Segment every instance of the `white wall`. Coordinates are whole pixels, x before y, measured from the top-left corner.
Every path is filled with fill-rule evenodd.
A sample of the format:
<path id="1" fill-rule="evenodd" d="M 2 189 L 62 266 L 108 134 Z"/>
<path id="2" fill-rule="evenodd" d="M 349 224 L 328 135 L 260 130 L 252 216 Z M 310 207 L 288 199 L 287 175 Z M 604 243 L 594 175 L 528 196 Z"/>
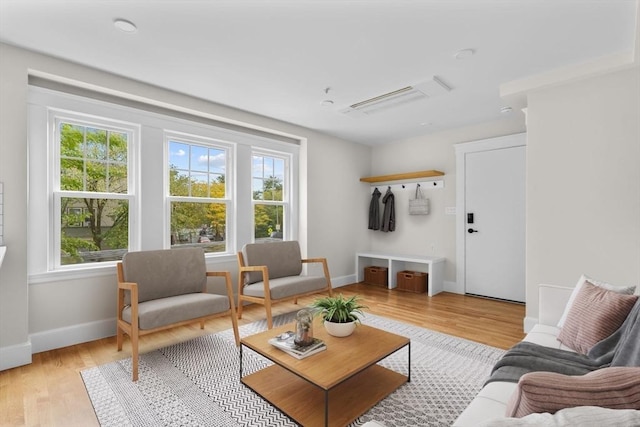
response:
<path id="1" fill-rule="evenodd" d="M 148 85 L 6 45 L 0 44 L 0 181 L 4 183 L 4 242 L 9 248 L 0 273 L 0 369 L 29 363 L 31 353 L 115 334 L 115 269 L 111 274 L 85 279 L 61 280 L 57 282 L 29 284 L 27 276 L 27 95 L 28 74 L 31 70 L 63 77 L 70 80 L 197 112 L 245 123 L 302 137 L 300 189 L 301 213 L 299 235 L 308 256 L 327 256 L 333 280 L 338 285 L 353 282 L 354 253 L 368 246 L 366 227 L 357 227 L 363 214 L 352 205 L 365 204 L 366 195 L 356 196 L 360 177 L 370 173 L 370 147 L 341 140 L 307 129 L 189 97 Z M 237 268 L 235 260 L 215 265 L 211 268 L 231 270 L 235 278 Z"/>
<path id="2" fill-rule="evenodd" d="M 423 186 L 423 192 L 430 200 L 431 213 L 427 216 L 412 216 L 408 214 L 408 199 L 415 195 L 415 184 L 406 184 L 404 189 L 394 189 L 397 225 L 395 232 L 368 231 L 371 241 L 371 249 L 377 251 L 388 251 L 394 253 L 442 256 L 446 258 L 445 269 L 445 289 L 454 291 L 456 279 L 456 215 L 445 215 L 445 207 L 456 207 L 456 160 L 454 144 L 523 132 L 524 125 L 522 116 L 515 115 L 501 120 L 396 142 L 374 148 L 372 158 L 372 175 L 381 175 L 435 169 L 444 172 L 446 176 L 435 178 L 444 180 L 444 189 L 430 189 Z M 375 186 L 363 183 L 360 191 L 370 193 Z M 376 185 L 384 195 L 387 184 Z"/>
<path id="3" fill-rule="evenodd" d="M 640 68 L 636 67 L 532 92 L 528 95 L 527 208 L 527 317 L 536 318 L 538 310 L 538 283 L 574 286 L 582 273 L 610 283 L 640 285 Z"/>

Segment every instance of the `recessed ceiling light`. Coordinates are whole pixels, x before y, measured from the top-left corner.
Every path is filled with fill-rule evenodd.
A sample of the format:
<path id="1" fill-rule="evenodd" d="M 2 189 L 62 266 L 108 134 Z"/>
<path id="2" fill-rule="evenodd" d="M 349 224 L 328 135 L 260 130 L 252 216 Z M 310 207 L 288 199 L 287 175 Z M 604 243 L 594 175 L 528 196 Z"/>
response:
<path id="1" fill-rule="evenodd" d="M 472 49 L 461 49 L 454 54 L 454 57 L 459 60 L 465 59 L 470 57 L 474 55 L 475 51 Z"/>
<path id="2" fill-rule="evenodd" d="M 500 112 L 503 114 L 508 114 L 512 112 L 512 107 L 507 106 L 500 108 Z"/>
<path id="3" fill-rule="evenodd" d="M 129 33 L 134 33 L 138 30 L 137 29 L 136 25 L 131 22 L 127 20 L 118 18 L 114 20 L 114 26 L 118 29 L 124 32 Z"/>

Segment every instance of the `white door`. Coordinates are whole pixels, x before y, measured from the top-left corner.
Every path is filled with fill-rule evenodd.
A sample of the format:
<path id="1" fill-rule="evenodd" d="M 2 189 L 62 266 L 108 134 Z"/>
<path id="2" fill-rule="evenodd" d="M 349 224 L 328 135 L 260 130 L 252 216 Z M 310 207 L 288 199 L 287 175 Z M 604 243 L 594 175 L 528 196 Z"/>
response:
<path id="1" fill-rule="evenodd" d="M 525 302 L 525 158 L 526 150 L 525 146 L 512 147 L 465 153 L 465 213 L 464 217 L 465 253 L 465 293 L 522 302 Z"/>

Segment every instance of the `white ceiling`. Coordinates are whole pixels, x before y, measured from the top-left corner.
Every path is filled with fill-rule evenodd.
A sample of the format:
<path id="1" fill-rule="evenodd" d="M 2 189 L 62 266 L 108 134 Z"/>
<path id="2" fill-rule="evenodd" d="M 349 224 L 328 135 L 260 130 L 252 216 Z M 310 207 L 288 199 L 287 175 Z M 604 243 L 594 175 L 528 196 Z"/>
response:
<path id="1" fill-rule="evenodd" d="M 0 0 L 0 41 L 34 50 L 229 106 L 285 121 L 365 144 L 379 144 L 457 127 L 502 119 L 499 86 L 504 83 L 612 54 L 632 52 L 635 42 L 636 0 L 321 0 Z M 453 89 L 449 92 L 369 116 L 352 118 L 339 112 L 353 103 L 430 79 L 435 76 Z M 113 20 L 120 17 L 137 24 L 137 32 L 129 35 L 114 28 Z M 475 55 L 465 59 L 455 59 L 454 54 L 461 49 L 474 49 Z M 334 101 L 333 107 L 320 106 L 325 98 Z"/>

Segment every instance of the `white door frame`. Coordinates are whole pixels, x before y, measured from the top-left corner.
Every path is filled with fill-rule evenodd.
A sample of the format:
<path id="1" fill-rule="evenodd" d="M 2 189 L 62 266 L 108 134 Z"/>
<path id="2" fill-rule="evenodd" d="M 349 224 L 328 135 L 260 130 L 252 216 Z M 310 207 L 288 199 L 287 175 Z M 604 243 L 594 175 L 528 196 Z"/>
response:
<path id="1" fill-rule="evenodd" d="M 526 146 L 526 133 L 519 133 L 500 137 L 455 144 L 454 146 L 456 153 L 456 284 L 454 292 L 464 294 L 466 290 L 466 234 L 465 219 L 466 208 L 465 204 L 466 160 L 466 154 L 471 153 L 516 147 L 522 146 Z"/>

